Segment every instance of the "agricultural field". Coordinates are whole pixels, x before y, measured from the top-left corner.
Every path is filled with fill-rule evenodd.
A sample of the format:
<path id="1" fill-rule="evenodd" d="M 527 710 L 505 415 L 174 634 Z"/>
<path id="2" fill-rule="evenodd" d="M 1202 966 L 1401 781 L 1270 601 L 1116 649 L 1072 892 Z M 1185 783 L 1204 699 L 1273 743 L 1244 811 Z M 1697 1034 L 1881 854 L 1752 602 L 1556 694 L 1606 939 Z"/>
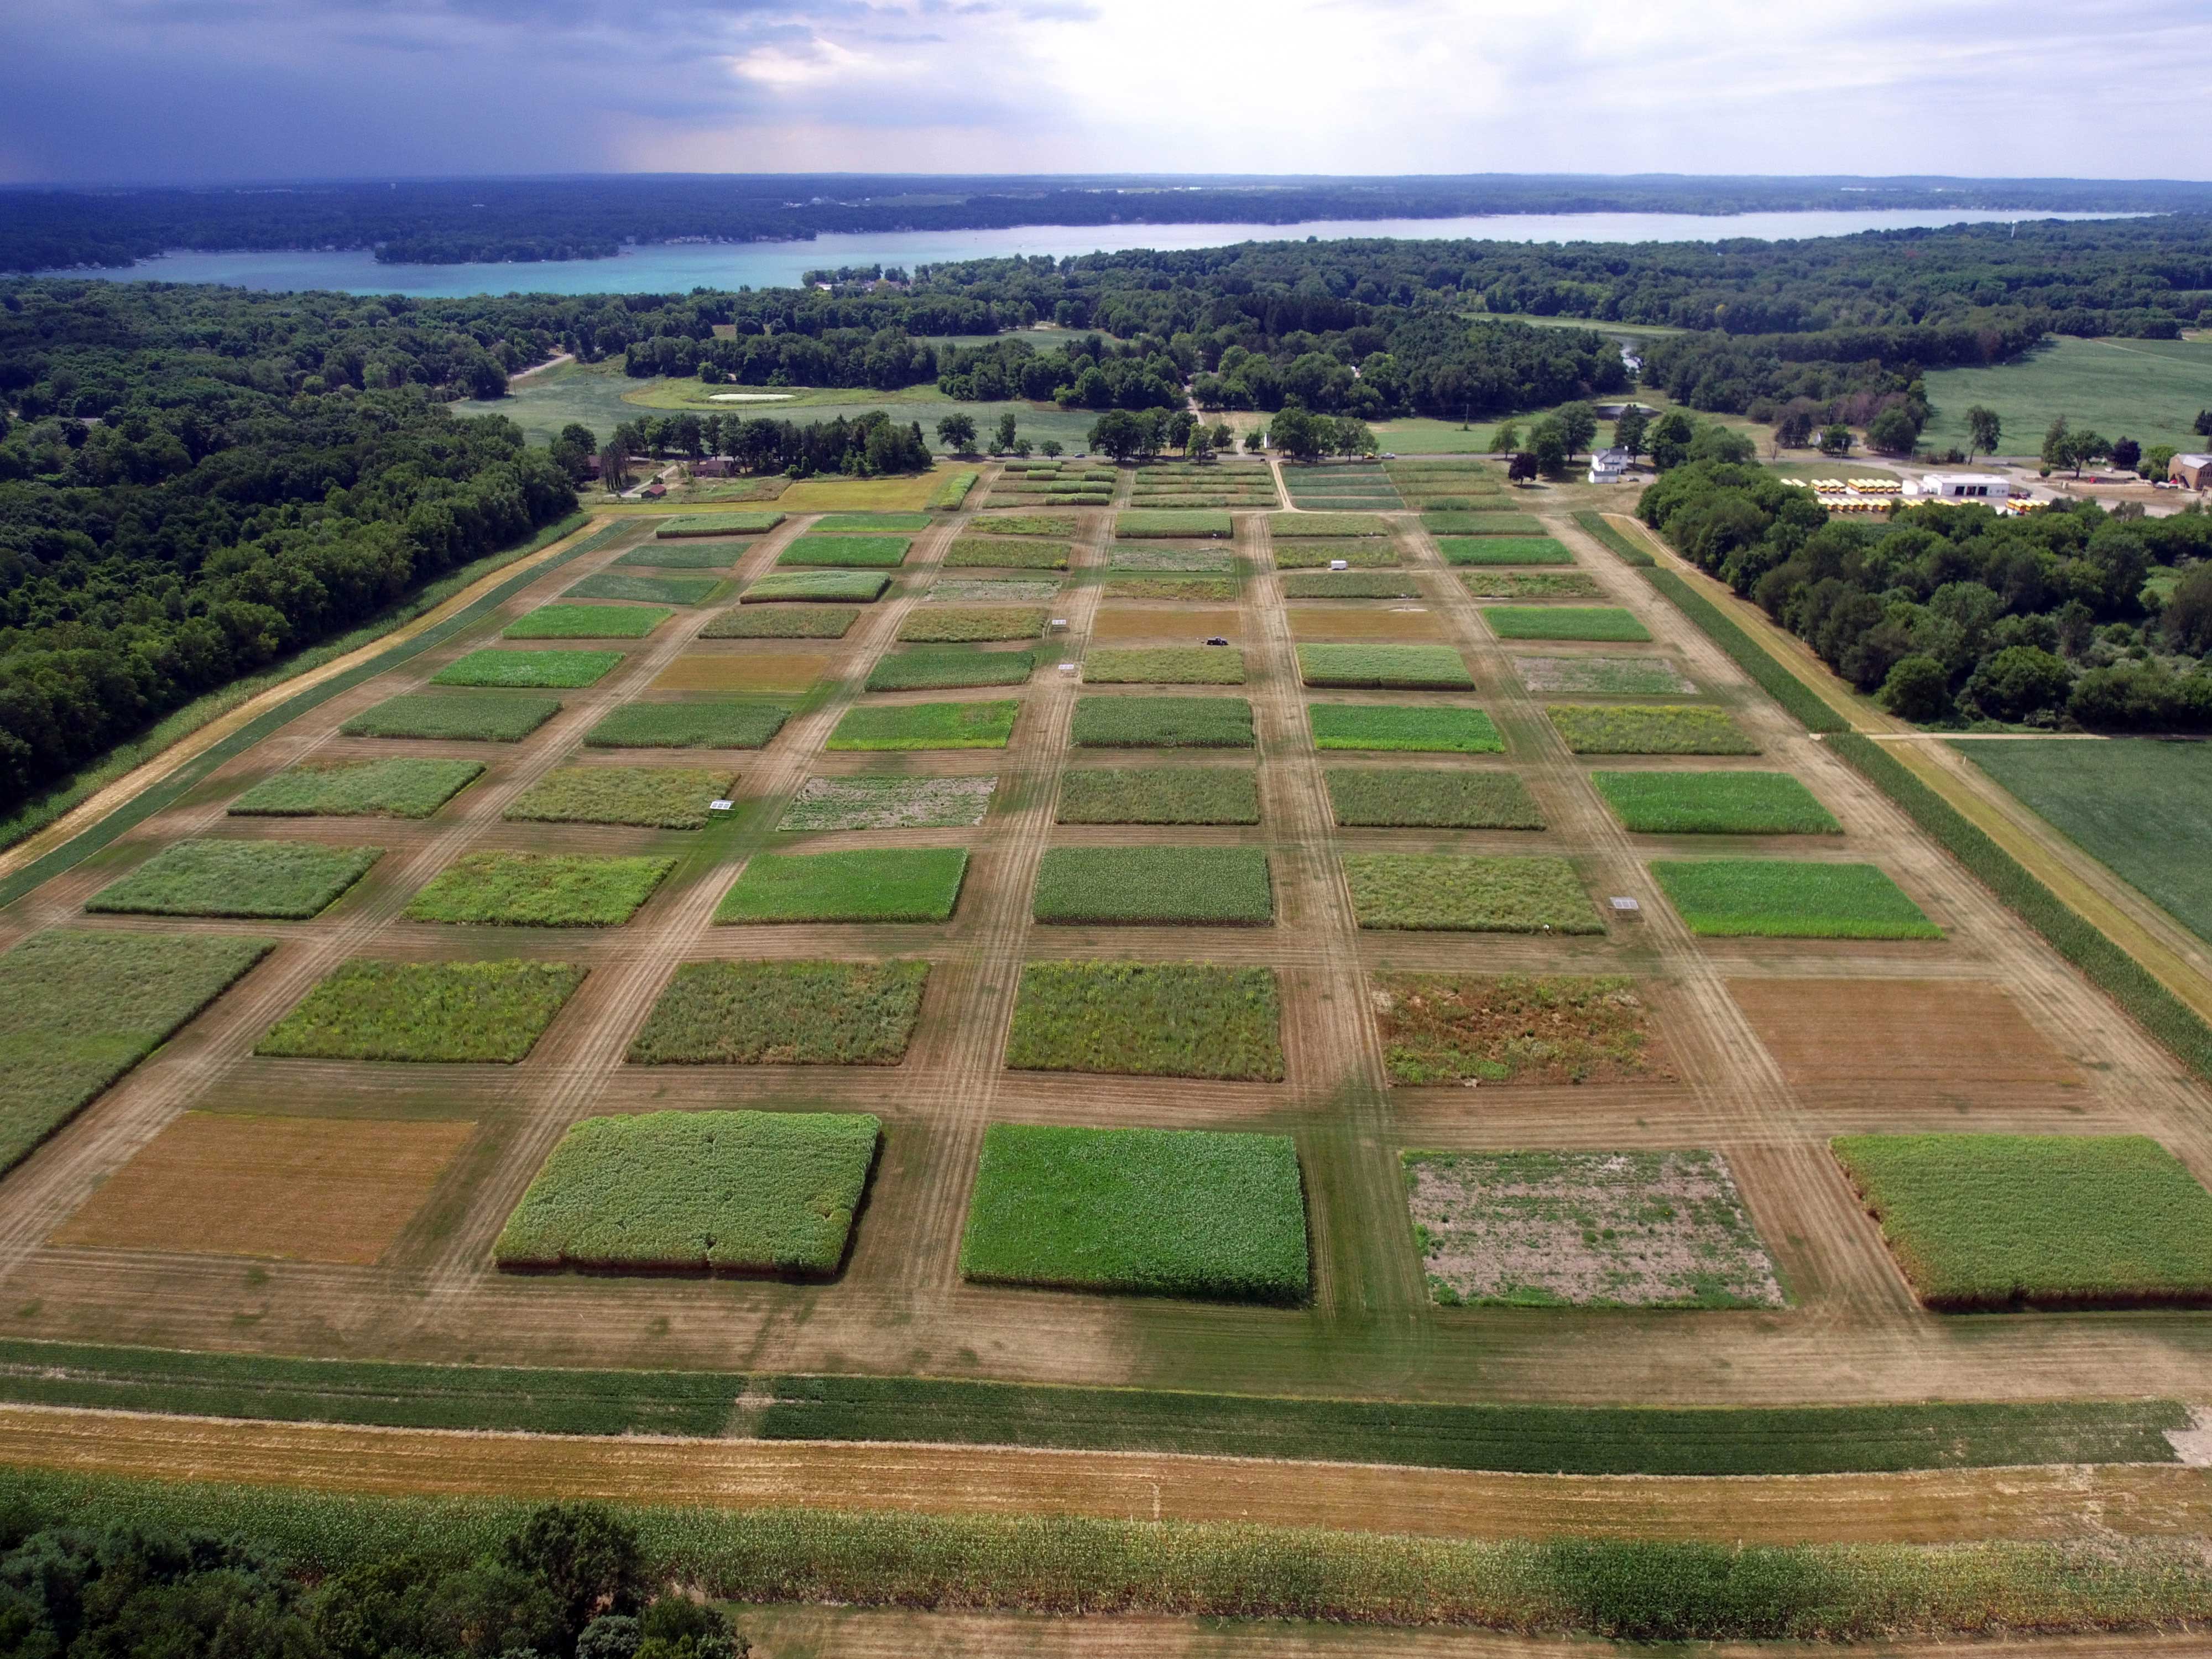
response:
<path id="1" fill-rule="evenodd" d="M 878 692 L 1019 684 L 1030 679 L 1036 658 L 1030 652 L 991 651 L 951 646 L 932 647 L 890 653 L 880 659 L 866 682 L 866 690 Z"/>
<path id="2" fill-rule="evenodd" d="M 669 607 L 599 604 L 556 604 L 540 606 L 502 629 L 501 637 L 507 640 L 644 638 L 677 613 Z"/>
<path id="3" fill-rule="evenodd" d="M 834 665 L 834 658 L 823 653 L 736 653 L 706 650 L 684 652 L 651 681 L 649 690 L 657 693 L 707 693 L 740 697 L 769 695 L 803 695 L 811 691 Z"/>
<path id="4" fill-rule="evenodd" d="M 1449 646 L 1415 644 L 1300 644 L 1296 649 L 1302 682 L 1308 686 L 1341 688 L 1471 690 L 1474 684 L 1460 653 Z"/>
<path id="5" fill-rule="evenodd" d="M 1033 915 L 1039 923 L 1073 925 L 1269 926 L 1274 919 L 1268 857 L 1261 848 L 1203 847 L 1094 848 L 1062 846 L 1044 854 L 1033 895 Z"/>
<path id="6" fill-rule="evenodd" d="M 1487 605 L 1481 611 L 1489 627 L 1502 639 L 1648 643 L 1651 636 L 1643 624 L 1626 609 L 1604 606 L 1516 606 Z"/>
<path id="7" fill-rule="evenodd" d="M 806 532 L 808 536 L 823 532 L 869 535 L 905 534 L 910 536 L 930 528 L 933 520 L 927 512 L 870 511 L 829 512 L 815 520 Z"/>
<path id="8" fill-rule="evenodd" d="M 811 777 L 794 796 L 775 828 L 781 832 L 810 832 L 971 826 L 983 822 L 998 781 L 995 776 L 915 777 L 847 775 Z"/>
<path id="9" fill-rule="evenodd" d="M 1343 826 L 1542 830 L 1545 823 L 1521 777 L 1510 772 L 1431 767 L 1413 769 L 1337 769 L 1325 774 L 1336 823 Z"/>
<path id="10" fill-rule="evenodd" d="M 1008 605 L 969 607 L 947 605 L 942 608 L 916 608 L 901 623 L 897 638 L 906 642 L 994 642 L 1037 639 L 1042 633 L 1049 613 L 1042 608 Z"/>
<path id="11" fill-rule="evenodd" d="M 1226 511 L 1194 510 L 1126 510 L 1115 514 L 1112 532 L 1118 539 L 1194 538 L 1226 538 L 1233 533 L 1233 520 Z"/>
<path id="12" fill-rule="evenodd" d="M 922 598 L 931 605 L 978 605 L 1042 603 L 1056 598 L 1062 588 L 1060 580 L 1048 578 L 948 578 L 937 580 Z"/>
<path id="13" fill-rule="evenodd" d="M 1932 412 L 1921 442 L 1937 452 L 1970 443 L 1965 412 L 1978 405 L 1989 407 L 2001 417 L 2003 453 L 2033 458 L 2054 414 L 2065 413 L 2075 429 L 2134 437 L 2146 449 L 2162 443 L 2186 452 L 2202 452 L 2207 444 L 2192 428 L 2197 413 L 2212 405 L 2212 340 L 2091 339 L 2055 335 L 2025 356 L 1997 364 L 1932 370 L 1925 375 Z"/>
<path id="14" fill-rule="evenodd" d="M 891 586 L 891 579 L 878 573 L 860 570 L 776 571 L 753 582 L 739 596 L 741 606 L 770 603 L 873 603 Z"/>
<path id="15" fill-rule="evenodd" d="M 1003 749 L 1009 744 L 1021 706 L 1018 701 L 858 706 L 846 713 L 824 746 L 831 751 L 902 751 L 957 749 Z"/>
<path id="16" fill-rule="evenodd" d="M 328 908 L 364 876 L 382 854 L 378 848 L 332 848 L 306 842 L 206 840 L 179 841 L 158 852 L 127 876 L 101 889 L 83 907 L 96 914 L 296 920 L 312 918 Z"/>
<path id="17" fill-rule="evenodd" d="M 1668 771 L 1593 772 L 1591 781 L 1626 830 L 1641 834 L 1839 834 L 1842 826 L 1796 778 L 1788 774 L 1745 771 L 1691 772 Z"/>
<path id="18" fill-rule="evenodd" d="M 1543 525 L 1534 515 L 1500 507 L 1498 510 L 1457 510 L 1432 507 L 1422 513 L 1422 527 L 1438 538 L 1462 537 L 1535 538 L 1544 536 Z"/>
<path id="19" fill-rule="evenodd" d="M 654 524 L 653 539 L 665 540 L 761 534 L 774 529 L 784 522 L 788 514 L 778 510 L 741 510 L 719 512 L 704 515 L 665 519 Z"/>
<path id="20" fill-rule="evenodd" d="M 481 763 L 411 757 L 362 761 L 306 762 L 264 781 L 234 800 L 227 810 L 229 815 L 252 817 L 378 816 L 414 819 L 427 818 L 484 772 Z"/>
<path id="21" fill-rule="evenodd" d="M 632 601 L 652 605 L 687 607 L 700 605 L 725 588 L 725 582 L 714 577 L 647 576 L 608 573 L 586 578 L 567 588 L 562 596 L 566 599 Z"/>
<path id="22" fill-rule="evenodd" d="M 1388 972 L 1376 976 L 1376 1015 L 1390 1080 L 1402 1085 L 1494 1084 L 1575 1085 L 1671 1079 L 1672 1073 L 1647 1000 L 1629 976 L 1618 975 L 1511 975 L 1494 977 Z"/>
<path id="23" fill-rule="evenodd" d="M 1054 538 L 1064 544 L 1080 532 L 1081 521 L 1072 516 L 1057 514 L 1010 514 L 995 516 L 979 516 L 970 520 L 970 529 L 977 535 L 997 538 Z"/>
<path id="24" fill-rule="evenodd" d="M 825 535 L 810 532 L 795 538 L 776 556 L 777 568 L 895 568 L 903 563 L 912 545 L 910 538 L 888 535 Z"/>
<path id="25" fill-rule="evenodd" d="M 517 651 L 491 649 L 472 653 L 447 665 L 431 678 L 433 685 L 520 689 L 579 689 L 593 684 L 620 664 L 624 653 L 612 651 L 572 651 L 547 649 Z"/>
<path id="26" fill-rule="evenodd" d="M 708 802 L 728 796 L 734 775 L 722 769 L 591 765 L 561 768 L 549 773 L 516 799 L 503 815 L 510 821 L 616 824 L 677 830 L 703 829 L 708 819 Z"/>
<path id="27" fill-rule="evenodd" d="M 1883 871 L 1871 864 L 1773 860 L 1654 860 L 1652 873 L 1692 933 L 1702 936 L 1805 939 L 1941 939 L 1942 933 Z"/>
<path id="28" fill-rule="evenodd" d="M 1439 536 L 1437 545 L 1447 563 L 1455 566 L 1563 566 L 1575 563 L 1571 552 L 1553 538 L 1540 536 L 1493 534 L 1473 536 Z"/>
<path id="29" fill-rule="evenodd" d="M 1200 647 L 1139 648 L 1096 648 L 1088 653 L 1082 664 L 1083 678 L 1088 684 L 1243 684 L 1247 678 L 1244 653 L 1232 648 Z"/>
<path id="30" fill-rule="evenodd" d="M 1666 696 L 1695 694 L 1698 686 L 1670 659 L 1656 657 L 1586 655 L 1565 657 L 1526 655 L 1515 658 L 1514 667 L 1525 688 L 1540 695 Z"/>
<path id="31" fill-rule="evenodd" d="M 1005 1063 L 1016 1070 L 1279 1082 L 1285 1077 L 1279 988 L 1273 970 L 1205 964 L 1087 961 L 1028 963 L 1022 969 Z"/>
<path id="32" fill-rule="evenodd" d="M 1454 854 L 1346 853 L 1341 857 L 1359 926 L 1367 928 L 1432 931 L 1601 933 L 1604 927 L 1571 864 L 1553 856 L 1472 856 Z"/>
<path id="33" fill-rule="evenodd" d="M 696 571 L 702 570 L 726 572 L 750 550 L 750 543 L 744 540 L 700 540 L 690 541 L 653 541 L 611 562 L 611 570 Z"/>
<path id="34" fill-rule="evenodd" d="M 1270 550 L 1275 568 L 1283 571 L 1326 569 L 1339 561 L 1355 569 L 1393 567 L 1400 562 L 1398 550 L 1393 544 L 1366 538 L 1337 541 L 1327 539 L 1304 540 L 1288 538 L 1279 543 Z"/>
<path id="35" fill-rule="evenodd" d="M 1063 775 L 1055 821 L 1070 824 L 1254 824 L 1261 821 L 1256 775 L 1248 769 L 1205 766 L 1180 766 L 1170 768 L 1070 768 Z"/>
<path id="36" fill-rule="evenodd" d="M 984 568 L 1066 570 L 1072 554 L 1071 544 L 1063 540 L 1024 539 L 1009 534 L 1005 536 L 967 536 L 955 538 L 942 562 L 946 568 Z"/>
<path id="37" fill-rule="evenodd" d="M 870 850 L 792 854 L 759 854 L 748 861 L 714 914 L 718 924 L 830 922 L 934 923 L 950 920 L 958 899 L 968 864 L 968 853 L 957 848 Z"/>
<path id="38" fill-rule="evenodd" d="M 1545 711 L 1571 752 L 1579 755 L 1747 755 L 1759 752 L 1755 743 L 1722 710 L 1708 707 L 1671 705 L 1553 705 Z"/>
<path id="39" fill-rule="evenodd" d="M 843 638 L 861 613 L 857 607 L 849 605 L 778 605 L 771 606 L 735 606 L 717 615 L 699 632 L 701 639 L 797 639 L 825 640 Z"/>
<path id="40" fill-rule="evenodd" d="M 1160 541 L 1157 542 L 1115 542 L 1108 549 L 1108 570 L 1119 573 L 1137 572 L 1213 574 L 1236 572 L 1237 558 L 1230 550 L 1200 542 Z"/>
<path id="41" fill-rule="evenodd" d="M 1309 705 L 1308 714 L 1316 745 L 1321 750 L 1474 754 L 1504 752 L 1504 744 L 1490 716 L 1480 709 L 1446 707 L 1318 703 Z"/>
<path id="42" fill-rule="evenodd" d="M 1595 580 L 1584 573 L 1510 570 L 1494 570 L 1465 573 L 1459 579 L 1472 596 L 1477 599 L 1513 600 L 1596 598 L 1602 592 Z"/>
<path id="43" fill-rule="evenodd" d="M 1253 748 L 1255 742 L 1251 704 L 1243 698 L 1179 696 L 1102 696 L 1080 698 L 1076 704 L 1072 727 L 1072 743 L 1079 748 Z"/>
<path id="44" fill-rule="evenodd" d="M 1232 576 L 1149 576 L 1109 575 L 1101 585 L 1101 596 L 1108 599 L 1151 600 L 1160 599 L 1194 604 L 1224 604 L 1236 600 L 1238 587 Z"/>
<path id="45" fill-rule="evenodd" d="M 583 739 L 586 746 L 601 748 L 759 749 L 770 741 L 788 719 L 792 710 L 781 705 L 760 702 L 695 701 L 636 701 L 616 709 L 592 728 Z"/>
<path id="46" fill-rule="evenodd" d="M 628 1051 L 629 1063 L 644 1065 L 818 1065 L 896 1066 L 904 1057 L 918 1019 L 930 969 L 925 962 L 716 961 L 686 963 L 678 968 Z"/>
<path id="47" fill-rule="evenodd" d="M 520 742 L 562 709 L 558 699 L 490 692 L 468 693 L 417 692 L 394 696 L 345 722 L 339 729 L 343 735 L 376 738 Z"/>
<path id="48" fill-rule="evenodd" d="M 1285 597 L 1293 599 L 1415 599 L 1424 596 L 1419 582 L 1411 573 L 1354 570 L 1339 573 L 1316 571 L 1285 574 L 1280 580 Z"/>
<path id="49" fill-rule="evenodd" d="M 278 1057 L 448 1063 L 478 1062 L 514 1064 L 523 1060 L 586 977 L 586 969 L 574 964 L 517 960 L 452 963 L 413 963 L 358 960 L 340 966 L 257 1042 L 255 1053 Z"/>
<path id="50" fill-rule="evenodd" d="M 465 854 L 415 895 L 404 913 L 408 920 L 438 923 L 567 927 L 619 926 L 628 921 L 652 895 L 673 866 L 674 860 L 648 857 L 599 857 L 516 852 L 487 851 Z"/>
<path id="51" fill-rule="evenodd" d="M 1438 611 L 1415 605 L 1383 606 L 1300 605 L 1287 609 L 1292 636 L 1300 642 L 1376 641 L 1437 641 L 1449 636 L 1444 619 Z"/>

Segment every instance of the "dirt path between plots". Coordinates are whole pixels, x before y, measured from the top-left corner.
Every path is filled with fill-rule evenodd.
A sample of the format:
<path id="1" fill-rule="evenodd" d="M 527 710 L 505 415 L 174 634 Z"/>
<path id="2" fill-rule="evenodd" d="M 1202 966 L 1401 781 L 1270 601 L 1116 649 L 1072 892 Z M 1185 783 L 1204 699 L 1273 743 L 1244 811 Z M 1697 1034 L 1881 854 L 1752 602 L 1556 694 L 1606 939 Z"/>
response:
<path id="1" fill-rule="evenodd" d="M 0 1407 L 0 1462 L 87 1474 L 232 1483 L 386 1496 L 567 1498 L 738 1510 L 787 1506 L 988 1516 L 1049 1515 L 1260 1523 L 1461 1538 L 1543 1535 L 1823 1543 L 2199 1535 L 2212 1530 L 2212 1472 L 2175 1465 L 2067 1466 L 1805 1477 L 1605 1477 L 1525 1475 L 1147 1454 L 878 1443 L 551 1437 L 258 1423 L 54 1408 Z"/>

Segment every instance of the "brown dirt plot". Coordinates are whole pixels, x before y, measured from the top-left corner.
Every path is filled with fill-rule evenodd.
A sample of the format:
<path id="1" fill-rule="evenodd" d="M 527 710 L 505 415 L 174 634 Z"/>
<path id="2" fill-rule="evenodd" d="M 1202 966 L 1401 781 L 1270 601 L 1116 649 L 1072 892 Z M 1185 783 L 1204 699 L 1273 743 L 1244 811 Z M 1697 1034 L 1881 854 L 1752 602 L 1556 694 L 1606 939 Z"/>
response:
<path id="1" fill-rule="evenodd" d="M 2081 1073 L 2025 1016 L 2002 987 L 1987 982 L 1857 979 L 1735 979 L 1727 981 L 1728 989 L 1792 1085 L 1878 1083 L 2079 1085 Z"/>
<path id="2" fill-rule="evenodd" d="M 651 684 L 655 691 L 735 691 L 803 690 L 813 686 L 836 660 L 827 654 L 775 652 L 702 652 L 678 656 Z"/>
<path id="3" fill-rule="evenodd" d="M 1197 641 L 1217 635 L 1237 639 L 1243 631 L 1242 614 L 1236 607 L 1200 607 L 1170 605 L 1139 608 L 1109 605 L 1100 607 L 1092 623 L 1092 638 L 1099 640 L 1161 639 Z"/>

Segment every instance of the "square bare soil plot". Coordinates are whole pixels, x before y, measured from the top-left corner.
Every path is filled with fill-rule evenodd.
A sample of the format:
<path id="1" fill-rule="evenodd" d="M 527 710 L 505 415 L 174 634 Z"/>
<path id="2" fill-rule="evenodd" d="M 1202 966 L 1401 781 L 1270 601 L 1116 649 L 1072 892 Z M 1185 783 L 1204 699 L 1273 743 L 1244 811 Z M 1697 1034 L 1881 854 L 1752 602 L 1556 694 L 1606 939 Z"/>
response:
<path id="1" fill-rule="evenodd" d="M 554 604 L 540 606 L 505 627 L 500 637 L 510 640 L 619 638 L 644 638 L 676 613 L 670 608 L 599 604 Z"/>
<path id="2" fill-rule="evenodd" d="M 843 775 L 811 777 L 802 787 L 775 827 L 782 832 L 817 832 L 973 826 L 984 819 L 998 782 L 994 775 L 951 777 L 887 777 Z"/>
<path id="3" fill-rule="evenodd" d="M 758 749 L 769 743 L 790 717 L 791 708 L 771 703 L 732 701 L 638 701 L 617 708 L 585 735 L 584 745 L 592 748 L 656 748 Z"/>
<path id="4" fill-rule="evenodd" d="M 933 923 L 949 921 L 957 902 L 969 857 L 963 848 L 884 849 L 795 854 L 757 854 L 750 860 L 714 914 L 717 924 L 845 923 Z"/>
<path id="5" fill-rule="evenodd" d="M 1374 976 L 1376 1019 L 1390 1080 L 1404 1085 L 1496 1084 L 1577 1085 L 1625 1081 L 1669 1082 L 1674 1078 L 1646 1000 L 1624 975 L 1510 975 L 1496 977 L 1385 972 Z"/>
<path id="6" fill-rule="evenodd" d="M 1548 855 L 1493 857 L 1420 854 L 1346 854 L 1341 856 L 1359 927 L 1379 929 L 1600 934 L 1603 923 L 1570 863 Z"/>
<path id="7" fill-rule="evenodd" d="M 600 823 L 677 830 L 702 829 L 708 821 L 708 803 L 727 797 L 735 775 L 726 769 L 592 765 L 552 769 L 514 800 L 502 815 L 508 821 Z"/>
<path id="8" fill-rule="evenodd" d="M 1423 768 L 1344 768 L 1328 770 L 1326 779 L 1335 819 L 1340 826 L 1526 830 L 1540 830 L 1547 826 L 1521 777 L 1512 772 L 1436 766 Z"/>
<path id="9" fill-rule="evenodd" d="M 1783 860 L 1713 859 L 1651 861 L 1651 872 L 1692 933 L 1698 936 L 1903 939 L 1942 939 L 1942 933 L 1881 869 L 1871 864 Z"/>
<path id="10" fill-rule="evenodd" d="M 861 613 L 857 606 L 793 605 L 736 606 L 718 614 L 700 631 L 700 639 L 842 639 Z"/>
<path id="11" fill-rule="evenodd" d="M 10 1168 L 216 999 L 273 948 L 270 940 L 247 938 L 55 930 L 35 935 L 0 957 L 0 1172 Z"/>
<path id="12" fill-rule="evenodd" d="M 345 721 L 340 729 L 343 735 L 402 739 L 519 742 L 556 714 L 562 706 L 558 699 L 490 690 L 400 694 Z"/>
<path id="13" fill-rule="evenodd" d="M 1261 821 L 1256 774 L 1249 769 L 1206 766 L 1180 766 L 1167 768 L 1085 768 L 1065 771 L 1055 821 L 1068 824 L 1254 824 Z"/>
<path id="14" fill-rule="evenodd" d="M 1280 1083 L 1285 1073 L 1280 1036 L 1280 993 L 1273 969 L 1206 964 L 1084 961 L 1030 963 L 1024 967 L 1005 1058 L 1010 1069 Z"/>
<path id="15" fill-rule="evenodd" d="M 1131 848 L 1058 847 L 1044 853 L 1033 895 L 1033 916 L 1039 923 L 1073 925 L 1270 926 L 1274 917 L 1267 854 L 1257 848 L 1134 847 Z"/>
<path id="16" fill-rule="evenodd" d="M 1760 752 L 1757 744 L 1720 709 L 1697 706 L 1547 705 L 1545 711 L 1571 752 L 1580 755 L 1636 754 L 1674 755 L 1748 755 Z"/>
<path id="17" fill-rule="evenodd" d="M 1417 1241 L 1432 1297 L 1442 1305 L 1572 1306 L 1711 1309 L 1778 1307 L 1786 1304 L 1773 1261 L 1748 1218 L 1725 1158 L 1706 1151 L 1466 1153 L 1408 1152 L 1402 1155 Z"/>
<path id="18" fill-rule="evenodd" d="M 1083 681 L 1093 684 L 1243 684 L 1248 678 L 1243 652 L 1229 647 L 1200 647 L 1094 648 L 1086 653 L 1082 663 Z"/>
<path id="19" fill-rule="evenodd" d="M 1293 637 L 1300 642 L 1337 641 L 1441 641 L 1447 637 L 1437 614 L 1420 606 L 1292 605 L 1285 610 Z"/>
<path id="20" fill-rule="evenodd" d="M 762 649 L 756 651 L 697 651 L 678 655 L 650 684 L 650 691 L 661 694 L 720 693 L 738 696 L 776 693 L 801 695 L 814 687 L 836 665 L 837 659 L 823 653 Z"/>
<path id="21" fill-rule="evenodd" d="M 1954 981 L 1782 978 L 1729 980 L 1727 988 L 1790 1084 L 1803 1086 L 1923 1085 L 1944 1089 L 1965 1085 L 2079 1085 L 2083 1076 L 2000 985 Z"/>
<path id="22" fill-rule="evenodd" d="M 84 908 L 93 913 L 260 919 L 307 920 L 322 912 L 354 885 L 381 856 L 380 848 L 331 848 L 313 843 L 276 841 L 190 840 L 172 844 L 88 901 Z"/>
<path id="23" fill-rule="evenodd" d="M 358 960 L 343 964 L 325 978 L 261 1038 L 254 1052 L 269 1056 L 443 1063 L 516 1063 L 524 1059 L 586 975 L 587 969 L 574 964 L 513 960 L 472 963 L 404 963 Z"/>
<path id="24" fill-rule="evenodd" d="M 653 1065 L 832 1065 L 896 1066 L 903 1059 L 917 1021 L 930 969 L 924 962 L 718 961 L 680 965 L 629 1050 L 629 1063 Z"/>
<path id="25" fill-rule="evenodd" d="M 493 1247 L 495 1262 L 509 1270 L 830 1275 L 841 1265 L 880 1138 L 880 1121 L 868 1114 L 704 1111 L 587 1118 L 574 1125 L 535 1177 Z"/>
<path id="26" fill-rule="evenodd" d="M 485 770 L 477 762 L 397 757 L 369 761 L 303 762 L 261 781 L 234 800 L 226 811 L 231 816 L 294 817 L 324 816 L 380 816 L 415 819 L 427 818 Z"/>
<path id="27" fill-rule="evenodd" d="M 1696 685 L 1673 661 L 1661 657 L 1595 655 L 1566 657 L 1531 655 L 1516 658 L 1515 666 L 1525 687 L 1534 693 L 1598 696 L 1668 696 L 1695 694 Z"/>
<path id="28" fill-rule="evenodd" d="M 482 851 L 465 854 L 424 886 L 402 912 L 406 920 L 441 923 L 538 927 L 610 927 L 625 924 L 652 895 L 675 864 L 672 858 L 577 856 L 519 852 Z"/>

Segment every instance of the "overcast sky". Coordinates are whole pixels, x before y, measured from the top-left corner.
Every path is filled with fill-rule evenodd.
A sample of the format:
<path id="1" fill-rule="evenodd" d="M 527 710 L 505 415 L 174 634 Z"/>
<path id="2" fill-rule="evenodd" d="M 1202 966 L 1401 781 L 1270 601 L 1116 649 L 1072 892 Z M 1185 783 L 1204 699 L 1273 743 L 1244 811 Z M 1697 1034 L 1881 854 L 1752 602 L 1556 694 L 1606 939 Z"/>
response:
<path id="1" fill-rule="evenodd" d="M 2212 178 L 2212 125 L 2203 118 L 2212 40 L 2209 0 L 1867 0 L 1838 8 L 1746 0 L 915 0 L 797 6 L 757 0 L 22 0 L 0 7 L 0 181 L 171 180 L 609 171 L 1727 172 Z"/>

